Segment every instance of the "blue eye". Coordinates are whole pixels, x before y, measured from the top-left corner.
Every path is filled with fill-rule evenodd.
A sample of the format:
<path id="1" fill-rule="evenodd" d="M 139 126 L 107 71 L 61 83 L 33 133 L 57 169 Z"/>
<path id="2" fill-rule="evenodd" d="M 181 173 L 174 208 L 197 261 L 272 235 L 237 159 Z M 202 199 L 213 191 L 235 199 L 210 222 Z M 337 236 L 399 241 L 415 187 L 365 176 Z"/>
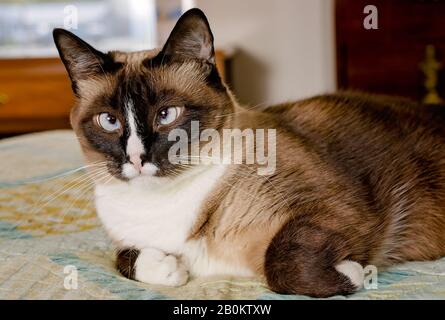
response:
<path id="1" fill-rule="evenodd" d="M 158 123 L 162 125 L 167 125 L 172 123 L 180 116 L 182 109 L 183 108 L 177 107 L 170 107 L 164 109 L 159 112 L 158 117 Z"/>
<path id="2" fill-rule="evenodd" d="M 96 123 L 107 132 L 114 132 L 120 129 L 121 128 L 121 124 L 119 120 L 114 116 L 108 113 L 99 113 L 101 114 L 95 116 Z"/>

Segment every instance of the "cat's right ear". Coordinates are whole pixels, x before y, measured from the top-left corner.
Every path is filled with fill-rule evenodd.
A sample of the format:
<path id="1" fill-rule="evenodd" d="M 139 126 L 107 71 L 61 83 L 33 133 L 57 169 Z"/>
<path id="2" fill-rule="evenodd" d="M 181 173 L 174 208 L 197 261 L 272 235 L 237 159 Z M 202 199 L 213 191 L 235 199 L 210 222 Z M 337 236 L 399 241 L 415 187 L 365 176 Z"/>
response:
<path id="1" fill-rule="evenodd" d="M 78 81 L 86 79 L 103 74 L 116 66 L 111 57 L 107 54 L 100 52 L 84 41 L 72 33 L 63 29 L 57 28 L 53 32 L 53 38 L 62 61 L 65 66 L 71 80 L 74 93 L 79 96 L 78 88 L 77 85 Z"/>

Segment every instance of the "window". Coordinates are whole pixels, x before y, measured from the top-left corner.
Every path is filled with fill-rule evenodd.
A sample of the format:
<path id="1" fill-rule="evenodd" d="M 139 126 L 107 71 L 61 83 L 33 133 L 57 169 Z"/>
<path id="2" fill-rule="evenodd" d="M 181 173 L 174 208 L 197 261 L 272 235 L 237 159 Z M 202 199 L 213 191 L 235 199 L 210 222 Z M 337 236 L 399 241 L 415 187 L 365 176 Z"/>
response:
<path id="1" fill-rule="evenodd" d="M 93 45 L 103 51 L 112 50 L 126 50 L 130 51 L 148 49 L 156 47 L 164 42 L 174 23 L 184 10 L 194 6 L 194 2 L 190 0 L 113 0 L 109 1 L 101 0 L 51 1 L 0 1 L 0 57 L 22 57 L 53 56 L 57 55 L 52 38 L 52 30 L 56 27 L 62 27 L 73 32 Z"/>

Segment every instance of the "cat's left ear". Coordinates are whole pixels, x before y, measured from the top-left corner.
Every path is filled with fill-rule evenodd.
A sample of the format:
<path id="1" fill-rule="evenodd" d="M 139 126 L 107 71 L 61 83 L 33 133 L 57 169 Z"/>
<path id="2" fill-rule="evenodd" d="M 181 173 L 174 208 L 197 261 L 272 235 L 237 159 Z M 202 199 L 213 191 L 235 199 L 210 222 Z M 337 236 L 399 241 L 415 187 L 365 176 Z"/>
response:
<path id="1" fill-rule="evenodd" d="M 176 24 L 161 52 L 163 54 L 169 57 L 174 61 L 182 61 L 190 59 L 196 59 L 206 61 L 214 65 L 215 64 L 214 39 L 207 19 L 205 15 L 200 9 L 195 8 L 189 10 L 182 15 Z"/>

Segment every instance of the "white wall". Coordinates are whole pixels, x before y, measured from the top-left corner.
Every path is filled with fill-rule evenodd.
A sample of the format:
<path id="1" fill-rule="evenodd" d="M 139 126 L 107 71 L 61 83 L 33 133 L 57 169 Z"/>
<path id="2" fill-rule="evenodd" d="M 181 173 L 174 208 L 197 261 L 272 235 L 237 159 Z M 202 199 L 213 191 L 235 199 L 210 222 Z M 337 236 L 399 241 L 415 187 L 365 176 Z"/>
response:
<path id="1" fill-rule="evenodd" d="M 334 7 L 332 0 L 197 0 L 197 6 L 205 12 L 209 19 L 215 38 L 215 43 L 217 48 L 229 47 L 235 49 L 233 64 L 232 85 L 236 94 L 241 102 L 251 104 L 268 103 L 277 103 L 335 90 Z"/>

